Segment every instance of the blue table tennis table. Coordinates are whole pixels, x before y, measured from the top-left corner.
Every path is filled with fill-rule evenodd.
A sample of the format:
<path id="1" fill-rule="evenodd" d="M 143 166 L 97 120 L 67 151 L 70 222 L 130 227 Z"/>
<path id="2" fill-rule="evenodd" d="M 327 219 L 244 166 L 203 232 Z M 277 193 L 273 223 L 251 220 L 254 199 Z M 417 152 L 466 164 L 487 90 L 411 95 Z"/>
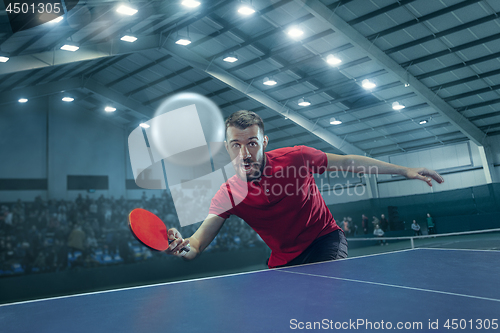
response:
<path id="1" fill-rule="evenodd" d="M 483 331 L 500 332 L 500 251 L 423 249 L 416 249 L 299 266 L 123 289 L 0 305 L 0 331 L 8 333 L 21 332 L 148 332 L 274 332 L 317 331 L 379 331 L 386 330 L 414 332 Z"/>

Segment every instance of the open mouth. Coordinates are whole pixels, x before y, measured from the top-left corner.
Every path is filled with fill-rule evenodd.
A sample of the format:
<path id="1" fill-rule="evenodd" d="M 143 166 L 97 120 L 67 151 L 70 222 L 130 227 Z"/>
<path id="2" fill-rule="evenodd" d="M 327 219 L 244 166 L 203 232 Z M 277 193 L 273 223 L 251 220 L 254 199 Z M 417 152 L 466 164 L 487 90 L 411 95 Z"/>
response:
<path id="1" fill-rule="evenodd" d="M 252 172 L 253 166 L 251 163 L 244 163 L 242 164 L 241 165 L 242 170 L 243 168 L 244 173 L 248 174 Z"/>
<path id="2" fill-rule="evenodd" d="M 241 166 L 241 167 L 245 172 L 246 173 L 250 173 L 248 172 L 252 171 L 252 164 L 248 163 L 243 163 Z"/>

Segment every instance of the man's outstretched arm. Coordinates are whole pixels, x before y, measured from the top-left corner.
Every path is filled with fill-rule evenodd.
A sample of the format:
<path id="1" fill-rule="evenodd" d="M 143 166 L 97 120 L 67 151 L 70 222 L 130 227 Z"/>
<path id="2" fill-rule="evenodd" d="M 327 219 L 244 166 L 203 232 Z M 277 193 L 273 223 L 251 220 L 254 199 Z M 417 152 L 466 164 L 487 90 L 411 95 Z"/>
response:
<path id="1" fill-rule="evenodd" d="M 187 260 L 192 260 L 202 253 L 205 248 L 211 243 L 218 233 L 224 223 L 225 219 L 210 213 L 198 229 L 191 237 L 184 239 L 178 230 L 174 228 L 168 230 L 169 239 L 174 240 L 170 245 L 169 249 L 166 250 L 165 253 L 182 257 Z M 184 255 L 178 251 L 185 247 L 189 244 L 190 248 L 190 251 Z"/>
<path id="2" fill-rule="evenodd" d="M 328 160 L 328 167 L 327 171 L 349 171 L 354 173 L 377 174 L 396 174 L 404 176 L 409 179 L 418 179 L 427 182 L 428 186 L 432 186 L 432 179 L 439 183 L 443 183 L 444 180 L 436 171 L 421 167 L 422 168 L 410 168 L 389 163 L 363 156 L 355 155 L 339 155 L 326 153 Z"/>

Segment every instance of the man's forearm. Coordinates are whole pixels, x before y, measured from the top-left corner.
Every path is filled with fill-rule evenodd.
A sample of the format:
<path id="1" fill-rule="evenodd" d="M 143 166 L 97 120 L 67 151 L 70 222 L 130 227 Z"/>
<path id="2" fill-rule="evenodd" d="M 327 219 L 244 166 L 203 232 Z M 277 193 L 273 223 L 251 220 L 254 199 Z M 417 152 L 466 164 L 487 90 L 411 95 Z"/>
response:
<path id="1" fill-rule="evenodd" d="M 355 155 L 346 155 L 343 162 L 341 167 L 344 171 L 348 171 L 356 173 L 373 174 L 397 174 L 405 176 L 408 168 L 401 166 L 381 161 L 371 158 L 363 156 Z M 334 166 L 330 171 L 336 169 Z"/>
<path id="2" fill-rule="evenodd" d="M 401 175 L 409 179 L 416 179 L 427 182 L 428 186 L 432 186 L 432 179 L 438 183 L 443 183 L 444 179 L 435 171 L 423 167 L 411 168 L 401 166 L 381 161 L 368 157 L 356 155 L 341 155 L 326 153 L 328 161 L 328 166 L 327 171 L 346 171 L 355 173 L 374 174 L 396 174 Z"/>

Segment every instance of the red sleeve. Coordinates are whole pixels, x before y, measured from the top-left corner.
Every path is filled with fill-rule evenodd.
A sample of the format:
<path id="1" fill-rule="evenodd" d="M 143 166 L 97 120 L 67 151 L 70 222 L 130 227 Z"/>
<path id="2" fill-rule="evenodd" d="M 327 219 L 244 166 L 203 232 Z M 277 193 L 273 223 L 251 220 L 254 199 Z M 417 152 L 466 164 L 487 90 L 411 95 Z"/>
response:
<path id="1" fill-rule="evenodd" d="M 311 173 L 322 174 L 327 170 L 328 163 L 327 154 L 323 152 L 314 148 L 309 147 L 305 146 L 300 146 L 303 159 L 305 164 Z"/>
<path id="2" fill-rule="evenodd" d="M 228 192 L 225 182 L 220 188 L 212 199 L 211 204 L 209 210 L 209 214 L 213 214 L 217 215 L 222 218 L 227 219 L 231 214 L 229 211 L 233 208 Z"/>

